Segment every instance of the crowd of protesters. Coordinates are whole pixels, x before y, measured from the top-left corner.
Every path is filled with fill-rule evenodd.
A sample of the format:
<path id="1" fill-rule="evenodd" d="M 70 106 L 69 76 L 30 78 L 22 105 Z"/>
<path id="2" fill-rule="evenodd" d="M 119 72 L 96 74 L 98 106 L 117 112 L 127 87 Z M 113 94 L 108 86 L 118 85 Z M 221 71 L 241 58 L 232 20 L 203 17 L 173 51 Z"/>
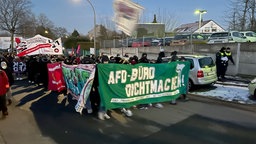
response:
<path id="1" fill-rule="evenodd" d="M 87 64 L 107 63 L 128 64 L 134 65 L 138 63 L 162 63 L 162 59 L 165 55 L 164 51 L 161 51 L 158 56 L 157 60 L 148 60 L 147 53 L 143 53 L 140 58 L 135 55 L 130 57 L 127 53 L 123 56 L 118 55 L 114 56 L 109 56 L 102 54 L 96 58 L 94 55 L 78 56 L 72 55 L 66 57 L 61 55 L 58 56 L 54 55 L 35 55 L 31 56 L 19 57 L 15 56 L 15 54 L 11 53 L 0 53 L 0 62 L 6 62 L 6 68 L 1 68 L 1 71 L 4 71 L 8 78 L 8 86 L 6 86 L 6 92 L 0 94 L 1 95 L 7 95 L 6 99 L 1 99 L 1 101 L 7 101 L 10 105 L 12 102 L 11 86 L 14 82 L 14 78 L 17 80 L 22 80 L 26 78 L 30 84 L 41 86 L 43 86 L 44 90 L 48 90 L 47 85 L 48 87 L 48 70 L 47 65 L 48 63 L 63 62 L 68 65 Z M 98 112 L 98 118 L 102 120 L 111 118 L 104 109 L 100 107 L 100 97 L 97 88 L 98 83 L 97 80 L 97 74 L 95 74 L 95 78 L 89 99 L 90 105 L 86 107 L 88 113 L 92 113 L 94 111 Z M 152 106 L 159 108 L 163 108 L 163 105 L 160 103 L 153 104 L 142 104 L 134 107 L 141 109 L 147 109 Z M 122 108 L 121 111 L 127 116 L 132 116 L 132 113 L 130 109 Z M 23 66 L 22 70 L 16 70 L 12 67 L 15 65 L 15 62 L 23 63 L 23 65 L 17 67 L 19 68 Z M 171 61 L 176 61 L 181 60 L 176 56 L 177 52 L 175 51 L 171 53 L 172 59 Z M 7 108 L 1 108 L 3 115 L 8 115 Z M 172 104 L 176 104 L 176 100 L 169 103 Z M 186 95 L 182 97 L 187 101 Z M 66 91 L 60 92 L 66 94 Z M 0 105 L 6 105 L 5 103 Z M 2 78 L 1 81 L 2 84 Z"/>

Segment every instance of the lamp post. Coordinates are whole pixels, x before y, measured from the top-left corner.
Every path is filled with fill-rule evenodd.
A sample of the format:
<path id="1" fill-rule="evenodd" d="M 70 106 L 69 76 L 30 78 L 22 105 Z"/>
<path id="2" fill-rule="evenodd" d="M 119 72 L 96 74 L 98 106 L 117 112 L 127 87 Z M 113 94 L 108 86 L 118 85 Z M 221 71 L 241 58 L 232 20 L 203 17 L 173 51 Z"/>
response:
<path id="1" fill-rule="evenodd" d="M 207 12 L 207 10 L 197 10 L 196 9 L 195 14 L 199 14 L 199 22 L 198 29 L 202 28 L 201 27 L 202 18 L 202 14 L 208 13 Z"/>
<path id="2" fill-rule="evenodd" d="M 96 49 L 96 14 L 95 9 L 93 5 L 90 0 L 87 0 L 88 4 L 89 3 L 92 8 L 94 15 L 94 31 L 93 29 L 94 37 L 94 54 L 96 55 L 97 50 Z"/>

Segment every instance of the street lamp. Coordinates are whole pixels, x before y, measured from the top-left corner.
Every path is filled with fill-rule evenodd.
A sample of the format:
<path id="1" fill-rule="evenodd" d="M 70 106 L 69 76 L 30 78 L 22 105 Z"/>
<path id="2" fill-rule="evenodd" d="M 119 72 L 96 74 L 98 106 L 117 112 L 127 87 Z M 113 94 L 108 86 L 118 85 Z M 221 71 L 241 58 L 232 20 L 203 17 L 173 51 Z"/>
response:
<path id="1" fill-rule="evenodd" d="M 207 12 L 207 10 L 197 10 L 196 9 L 195 14 L 199 14 L 199 22 L 198 29 L 202 28 L 201 27 L 202 18 L 202 14 L 208 13 Z"/>
<path id="2" fill-rule="evenodd" d="M 90 0 L 87 0 L 90 5 L 92 8 L 94 15 L 94 31 L 93 29 L 94 33 L 94 53 L 96 57 L 96 51 L 97 53 L 96 46 L 96 14 L 95 9 Z"/>

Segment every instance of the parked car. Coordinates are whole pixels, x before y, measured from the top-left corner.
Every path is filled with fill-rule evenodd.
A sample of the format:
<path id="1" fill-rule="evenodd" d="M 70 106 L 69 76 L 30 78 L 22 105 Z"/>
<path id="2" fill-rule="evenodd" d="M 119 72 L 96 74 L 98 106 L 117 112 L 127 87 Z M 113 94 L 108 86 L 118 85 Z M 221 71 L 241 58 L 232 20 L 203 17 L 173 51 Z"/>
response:
<path id="1" fill-rule="evenodd" d="M 185 57 L 186 60 L 190 62 L 189 82 L 188 87 L 189 85 L 189 90 L 193 89 L 196 85 L 209 85 L 214 84 L 217 80 L 216 67 L 215 63 L 211 57 L 210 56 L 200 55 L 176 55 L 180 58 L 181 57 Z M 170 61 L 171 57 L 164 57 L 162 62 L 166 62 Z"/>
<path id="2" fill-rule="evenodd" d="M 224 43 L 239 42 L 247 42 L 246 38 L 239 32 L 237 31 L 229 31 L 225 32 L 218 32 L 211 34 L 211 36 L 209 38 L 207 43 L 209 44 L 220 43 Z"/>
<path id="3" fill-rule="evenodd" d="M 173 40 L 172 40 L 170 45 L 183 45 L 191 43 L 189 42 L 194 43 L 206 43 L 206 41 L 204 37 L 205 36 L 200 35 L 202 34 L 194 33 L 196 34 L 179 34 L 174 36 Z"/>
<path id="4" fill-rule="evenodd" d="M 255 100 L 256 98 L 256 78 L 254 79 L 248 84 L 249 93 Z"/>
<path id="5" fill-rule="evenodd" d="M 171 43 L 174 38 L 175 37 L 166 37 L 162 40 L 165 40 L 163 42 L 165 46 L 170 46 Z"/>
<path id="6" fill-rule="evenodd" d="M 161 38 L 156 38 L 158 39 L 154 39 L 151 43 L 151 46 L 163 46 L 163 39 Z"/>
<path id="7" fill-rule="evenodd" d="M 256 33 L 252 31 L 243 31 L 239 32 L 247 39 L 247 42 L 256 42 Z"/>
<path id="8" fill-rule="evenodd" d="M 126 38 L 128 39 L 124 39 L 122 42 L 122 46 L 125 47 L 132 47 L 132 44 L 134 40 L 133 38 Z"/>
<path id="9" fill-rule="evenodd" d="M 175 38 L 173 37 L 166 37 L 164 38 L 160 38 L 154 39 L 151 43 L 152 46 L 170 46 L 171 41 Z"/>
<path id="10" fill-rule="evenodd" d="M 151 46 L 151 43 L 153 39 L 154 39 L 156 38 L 149 37 L 145 37 L 143 38 L 139 38 L 134 40 L 132 44 L 132 47 L 147 47 Z"/>
<path id="11" fill-rule="evenodd" d="M 171 43 L 169 44 L 172 45 L 185 45 L 189 39 L 189 36 L 186 34 L 178 34 L 180 35 L 175 35 Z"/>

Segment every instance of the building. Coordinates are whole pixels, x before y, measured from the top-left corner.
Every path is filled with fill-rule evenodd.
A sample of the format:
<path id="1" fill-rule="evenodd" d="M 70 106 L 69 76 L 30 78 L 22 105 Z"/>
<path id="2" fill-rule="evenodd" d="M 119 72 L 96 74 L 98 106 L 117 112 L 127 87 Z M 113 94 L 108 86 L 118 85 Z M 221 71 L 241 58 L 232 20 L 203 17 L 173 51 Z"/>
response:
<path id="1" fill-rule="evenodd" d="M 165 24 L 161 23 L 139 23 L 136 25 L 136 29 L 133 35 L 133 37 L 164 37 L 165 33 Z"/>
<path id="2" fill-rule="evenodd" d="M 194 23 L 183 24 L 179 26 L 179 27 L 174 30 L 175 33 L 201 33 L 208 34 L 216 32 L 222 32 L 226 30 L 224 29 L 218 24 L 214 21 L 212 20 L 208 20 L 206 21 L 202 21 L 200 29 L 199 26 L 199 22 L 197 21 Z"/>

